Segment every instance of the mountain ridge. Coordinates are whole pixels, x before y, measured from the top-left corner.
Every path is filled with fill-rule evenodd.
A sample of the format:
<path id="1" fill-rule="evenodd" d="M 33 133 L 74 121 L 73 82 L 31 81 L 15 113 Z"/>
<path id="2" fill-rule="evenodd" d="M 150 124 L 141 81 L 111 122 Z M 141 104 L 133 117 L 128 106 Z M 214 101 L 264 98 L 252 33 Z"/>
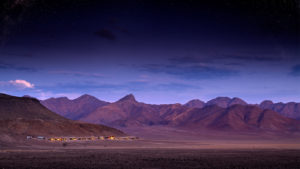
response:
<path id="1" fill-rule="evenodd" d="M 47 100 L 42 100 L 41 103 L 49 109 L 65 117 L 75 120 L 77 120 L 87 115 L 88 113 L 93 111 L 97 109 L 98 107 L 103 106 L 109 104 L 109 102 L 104 101 L 100 100 L 93 96 L 86 94 L 83 95 L 75 99 L 71 100 L 66 97 L 53 98 L 45 99 Z"/>
<path id="2" fill-rule="evenodd" d="M 221 107 L 215 104 L 206 106 L 203 108 L 192 108 L 179 104 L 151 105 L 135 101 L 133 102 L 129 99 L 121 99 L 121 100 L 99 108 L 94 112 L 90 113 L 90 115 L 80 120 L 92 123 L 101 123 L 115 127 L 133 127 L 158 125 L 162 125 L 191 130 L 205 129 L 223 131 L 255 131 L 266 132 L 270 131 L 275 132 L 279 132 L 284 131 L 291 132 L 300 130 L 300 122 L 283 116 L 274 111 L 266 109 L 262 109 L 257 106 L 250 105 L 234 104 L 228 107 Z M 231 99 L 230 103 L 235 101 L 237 99 Z"/>
<path id="3" fill-rule="evenodd" d="M 179 104 L 158 104 L 160 105 L 142 103 L 136 100 L 133 94 L 129 94 L 115 102 L 100 106 L 93 111 L 89 112 L 81 118 L 77 119 L 86 122 L 98 124 L 103 124 L 114 127 L 120 128 L 154 126 L 162 125 L 163 126 L 169 126 L 183 128 L 190 130 L 203 128 L 204 129 L 223 130 L 227 128 L 227 130 L 238 131 L 239 128 L 248 131 L 287 131 L 292 132 L 294 128 L 298 130 L 296 122 L 293 119 L 287 118 L 282 114 L 267 107 L 260 107 L 260 105 L 254 105 L 248 104 L 242 99 L 235 97 L 231 98 L 227 97 L 218 97 L 207 102 L 206 103 L 197 99 L 192 100 L 183 105 Z M 271 102 L 265 102 L 269 105 L 275 104 Z M 294 127 L 288 128 L 289 125 Z M 195 121 L 197 119 L 197 124 Z"/>
<path id="4" fill-rule="evenodd" d="M 100 100 L 95 97 L 87 94 L 85 94 L 73 100 L 68 99 L 67 97 L 51 98 L 41 101 L 41 103 L 51 110 L 65 117 L 70 118 L 74 120 L 78 120 L 87 116 L 98 108 L 107 105 L 111 103 L 104 101 Z M 259 103 L 254 105 L 263 109 L 270 109 L 279 113 L 284 116 L 300 120 L 300 103 L 291 102 L 285 103 L 274 103 L 270 100 L 266 100 Z M 214 99 L 212 99 L 206 102 L 196 99 L 191 100 L 184 104 L 183 105 L 187 107 L 194 108 L 203 108 L 210 105 L 218 105 L 221 107 L 226 108 L 236 104 L 247 105 L 253 105 L 255 104 L 249 104 L 243 100 L 237 97 L 230 98 L 228 97 L 217 97 Z M 81 109 L 80 106 L 74 106 L 74 103 L 69 103 L 78 100 L 84 100 L 82 98 L 93 98 L 97 102 L 99 101 L 99 103 L 91 104 L 91 103 L 81 103 L 89 108 L 85 108 L 83 105 Z M 133 94 L 129 94 L 118 100 L 118 101 L 127 100 L 131 102 L 137 102 Z M 63 103 L 61 102 L 65 102 L 66 107 L 59 105 Z M 166 105 L 165 103 L 161 105 Z M 172 103 L 168 105 L 173 105 Z M 88 99 L 86 101 L 88 102 Z"/>

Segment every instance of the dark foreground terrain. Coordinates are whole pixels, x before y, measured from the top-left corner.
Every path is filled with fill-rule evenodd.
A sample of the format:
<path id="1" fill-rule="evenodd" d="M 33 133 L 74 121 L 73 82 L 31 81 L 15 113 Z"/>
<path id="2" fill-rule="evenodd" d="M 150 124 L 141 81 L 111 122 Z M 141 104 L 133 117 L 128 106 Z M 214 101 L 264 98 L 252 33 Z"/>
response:
<path id="1" fill-rule="evenodd" d="M 233 150 L 211 149 L 152 149 L 145 148 L 143 149 L 99 149 L 95 150 L 87 149 L 83 150 L 81 149 L 73 150 L 69 149 L 37 150 L 20 150 L 1 151 L 0 156 L 0 168 L 85 168 L 121 169 L 189 169 L 204 168 L 208 169 L 215 168 L 226 168 L 230 169 L 239 168 L 253 168 L 257 169 L 262 168 L 291 169 L 300 168 L 300 150 L 279 150 L 271 149 L 265 150 L 261 149 Z"/>

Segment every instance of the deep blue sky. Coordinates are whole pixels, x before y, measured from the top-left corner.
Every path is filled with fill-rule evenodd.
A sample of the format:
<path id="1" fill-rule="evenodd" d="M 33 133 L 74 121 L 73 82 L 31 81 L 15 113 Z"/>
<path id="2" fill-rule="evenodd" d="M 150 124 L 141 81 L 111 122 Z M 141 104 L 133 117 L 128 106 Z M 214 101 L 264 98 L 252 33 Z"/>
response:
<path id="1" fill-rule="evenodd" d="M 126 1 L 64 0 L 60 1 L 42 0 L 5 0 L 1 2 L 0 24 L 1 34 L 0 59 L 0 92 L 21 96 L 26 94 L 42 99 L 63 96 L 74 98 L 86 93 L 93 95 L 103 100 L 114 101 L 129 93 L 133 93 L 139 101 L 150 103 L 184 103 L 192 99 L 196 98 L 206 101 L 218 96 L 240 97 L 250 103 L 258 103 L 267 98 L 276 102 L 300 101 L 299 4 L 296 0 L 285 1 L 281 0 L 268 1 L 266 0 L 241 2 L 237 0 L 203 1 L 190 0 L 182 1 L 169 0 L 161 1 L 146 1 L 138 0 Z"/>

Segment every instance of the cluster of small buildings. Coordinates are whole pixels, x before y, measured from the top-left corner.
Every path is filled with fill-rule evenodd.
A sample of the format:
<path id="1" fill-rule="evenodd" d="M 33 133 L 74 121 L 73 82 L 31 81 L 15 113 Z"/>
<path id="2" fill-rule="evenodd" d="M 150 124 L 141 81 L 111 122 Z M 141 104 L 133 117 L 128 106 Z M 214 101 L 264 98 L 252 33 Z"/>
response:
<path id="1" fill-rule="evenodd" d="M 43 136 L 39 136 L 35 137 L 31 136 L 27 136 L 27 140 L 32 139 L 40 140 L 44 140 L 53 142 L 58 141 L 88 141 L 105 140 L 137 140 L 138 138 L 139 137 L 131 136 L 118 137 L 112 136 L 100 136 L 82 137 L 51 137 L 47 138 Z"/>

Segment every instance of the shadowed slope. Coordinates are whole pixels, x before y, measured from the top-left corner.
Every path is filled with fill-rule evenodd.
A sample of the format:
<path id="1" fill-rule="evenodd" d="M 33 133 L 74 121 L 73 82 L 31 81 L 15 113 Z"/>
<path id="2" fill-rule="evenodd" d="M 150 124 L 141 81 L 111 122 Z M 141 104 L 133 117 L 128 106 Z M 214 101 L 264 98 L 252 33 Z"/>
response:
<path id="1" fill-rule="evenodd" d="M 20 118 L 24 119 L 28 119 L 32 120 L 32 119 L 53 120 L 58 120 L 62 121 L 67 119 L 57 114 L 52 112 L 46 108 L 42 105 L 40 103 L 37 99 L 26 97 L 16 97 L 3 94 L 0 94 L 0 115 L 2 120 L 8 120 Z"/>
<path id="2" fill-rule="evenodd" d="M 184 105 L 188 107 L 195 108 L 203 108 L 205 106 L 205 102 L 202 101 L 198 99 L 193 99 L 195 100 L 191 100 L 185 104 Z"/>
<path id="3" fill-rule="evenodd" d="M 73 100 L 69 100 L 68 98 L 64 97 L 56 98 L 52 98 L 45 100 L 41 101 L 41 103 L 49 109 L 63 116 L 73 120 L 77 120 L 85 116 L 94 111 L 98 108 L 105 105 L 109 104 L 108 102 L 102 101 L 92 96 L 85 94 Z"/>
<path id="4" fill-rule="evenodd" d="M 128 95 L 118 101 L 105 106 L 99 108 L 85 117 L 81 119 L 83 121 L 95 123 L 99 123 L 108 124 L 112 126 L 120 126 L 124 127 L 130 125 L 138 126 L 141 125 L 151 125 L 159 123 L 162 119 L 160 118 L 159 113 L 155 108 L 150 105 L 142 103 L 137 102 L 134 97 L 133 95 Z"/>
<path id="5" fill-rule="evenodd" d="M 240 105 L 247 105 L 247 103 L 241 99 L 239 98 L 235 98 L 237 97 L 230 99 L 232 98 L 226 97 L 218 97 L 209 101 L 205 104 L 207 106 L 216 105 L 220 107 L 225 108 L 235 105 L 239 104 Z"/>
<path id="6" fill-rule="evenodd" d="M 0 113 L 1 117 L 0 124 L 0 135 L 5 135 L 11 138 L 21 137 L 24 139 L 25 134 L 26 135 L 57 136 L 80 136 L 103 135 L 124 135 L 121 131 L 108 127 L 101 125 L 90 124 L 86 123 L 69 120 L 59 115 L 52 112 L 46 108 L 37 100 L 33 98 L 17 97 L 1 94 L 0 97 Z"/>
<path id="7" fill-rule="evenodd" d="M 219 130 L 246 131 L 271 131 L 280 132 L 285 131 L 292 132 L 300 130 L 300 122 L 296 120 L 285 117 L 278 114 L 278 113 L 271 110 L 264 110 L 254 106 L 235 105 L 228 108 L 221 108 L 217 106 L 209 106 L 202 109 L 192 109 L 185 113 L 185 116 L 181 116 L 176 119 L 174 123 L 175 126 L 178 126 L 191 129 L 200 128 L 206 128 L 210 129 Z"/>
<path id="8" fill-rule="evenodd" d="M 300 103 L 291 102 L 287 103 L 274 103 L 271 101 L 265 100 L 267 101 L 264 101 L 258 106 L 264 109 L 269 109 L 277 112 L 284 116 L 300 120 Z"/>

